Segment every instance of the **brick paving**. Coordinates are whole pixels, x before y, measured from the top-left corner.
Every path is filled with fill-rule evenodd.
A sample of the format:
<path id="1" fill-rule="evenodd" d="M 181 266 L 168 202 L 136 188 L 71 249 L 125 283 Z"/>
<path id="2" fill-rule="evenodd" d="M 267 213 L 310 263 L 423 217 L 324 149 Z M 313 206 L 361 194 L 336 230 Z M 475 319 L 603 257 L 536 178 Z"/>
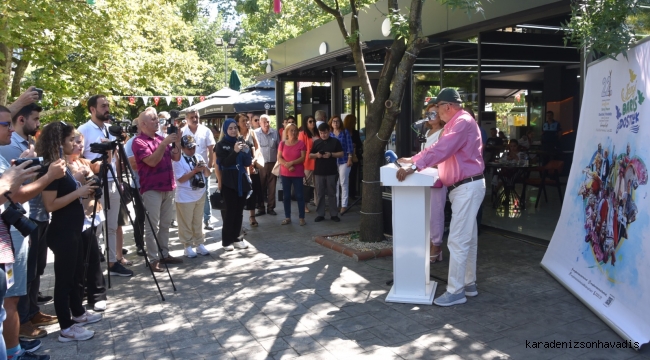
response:
<path id="1" fill-rule="evenodd" d="M 622 341 L 619 337 L 539 266 L 546 248 L 488 231 L 480 235 L 478 262 L 478 297 L 469 299 L 466 304 L 448 308 L 432 306 L 385 303 L 384 299 L 390 288 L 384 283 L 391 278 L 392 258 L 386 258 L 357 263 L 350 258 L 326 249 L 312 241 L 312 236 L 358 229 L 358 206 L 343 217 L 339 224 L 328 221 L 313 223 L 314 213 L 307 214 L 308 225 L 301 227 L 296 223 L 281 227 L 282 215 L 257 217 L 260 227 L 250 230 L 246 238 L 252 247 L 225 253 L 220 245 L 220 228 L 207 234 L 207 247 L 211 252 L 210 256 L 185 259 L 183 264 L 169 267 L 178 291 L 173 291 L 167 275 L 157 275 L 167 301 L 161 301 L 150 274 L 134 251 L 130 230 L 124 235 L 136 275 L 132 278 L 112 278 L 108 307 L 102 322 L 87 326 L 97 334 L 92 340 L 77 343 L 57 343 L 58 325 L 45 327 L 50 332 L 38 354 L 51 354 L 53 359 L 412 359 L 650 359 L 648 345 L 642 351 L 593 349 L 526 349 L 526 341 Z M 42 284 L 43 293 L 53 293 L 53 272 L 49 263 Z M 445 279 L 448 265 L 447 261 L 433 267 L 432 274 Z M 182 256 L 181 247 L 172 238 L 172 256 Z M 47 304 L 43 311 L 54 314 L 53 304 Z M 438 294 L 444 292 L 445 284 L 439 283 Z"/>

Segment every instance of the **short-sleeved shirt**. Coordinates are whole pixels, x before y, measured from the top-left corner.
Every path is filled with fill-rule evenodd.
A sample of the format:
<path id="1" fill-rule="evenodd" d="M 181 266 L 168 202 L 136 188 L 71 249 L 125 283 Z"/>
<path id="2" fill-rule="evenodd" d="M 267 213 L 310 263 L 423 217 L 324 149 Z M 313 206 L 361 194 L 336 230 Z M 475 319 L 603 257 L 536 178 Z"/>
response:
<path id="1" fill-rule="evenodd" d="M 0 154 L 8 161 L 19 158 L 24 151 L 29 149 L 30 145 L 33 145 L 33 141 L 29 141 L 21 137 L 18 133 L 14 132 L 11 138 L 11 144 L 4 146 L 0 146 Z M 30 218 L 35 220 L 44 222 L 49 220 L 49 214 L 44 207 L 41 194 L 39 194 L 28 201 L 28 206 L 23 205 L 28 212 Z M 27 184 L 33 181 L 29 180 L 24 183 Z"/>
<path id="2" fill-rule="evenodd" d="M 163 156 L 159 163 L 154 168 L 148 165 L 142 160 L 153 154 L 164 139 L 162 136 L 156 135 L 154 139 L 143 133 L 136 137 L 133 143 L 132 148 L 138 168 L 138 172 L 140 180 L 140 193 L 143 194 L 147 191 L 153 190 L 156 191 L 172 191 L 175 187 L 175 183 L 171 155 L 171 147 L 167 146 Z"/>
<path id="3" fill-rule="evenodd" d="M 12 243 L 12 239 L 9 230 L 9 226 L 0 217 L 0 264 L 8 264 L 14 262 L 14 253 Z M 9 162 L 2 156 L 0 154 L 0 178 L 10 166 Z M 5 204 L 0 207 L 0 212 L 3 212 L 5 209 Z"/>
<path id="4" fill-rule="evenodd" d="M 182 154 L 179 161 L 172 161 L 175 178 L 177 182 L 177 186 L 175 194 L 175 201 L 178 203 L 191 203 L 202 199 L 205 195 L 205 188 L 192 188 L 191 184 L 192 178 L 183 182 L 179 182 L 178 180 L 193 169 L 197 163 L 204 161 L 203 156 L 196 154 L 194 155 L 195 159 L 189 158 Z M 202 174 L 200 172 L 196 174 L 205 180 Z"/>
<path id="5" fill-rule="evenodd" d="M 90 120 L 83 124 L 77 129 L 84 137 L 84 142 L 83 157 L 89 160 L 92 160 L 102 155 L 90 151 L 90 144 L 95 143 L 101 143 L 103 139 L 107 139 L 111 141 L 115 140 L 116 138 L 108 132 L 108 128 L 105 124 L 101 128 Z M 113 170 L 117 175 L 116 168 L 116 157 L 112 156 L 112 164 Z M 109 171 L 108 175 L 108 181 L 114 181 L 113 176 Z"/>
<path id="6" fill-rule="evenodd" d="M 561 130 L 560 122 L 554 121 L 550 123 L 544 122 L 543 126 L 542 141 L 542 142 L 547 143 L 557 142 L 557 134 L 562 131 Z"/>
<path id="7" fill-rule="evenodd" d="M 80 200 L 76 199 L 58 210 L 52 212 L 52 220 L 48 227 L 48 233 L 58 229 L 62 233 L 72 230 L 72 231 L 81 233 L 85 217 L 83 205 Z M 52 181 L 43 191 L 57 191 L 57 198 L 62 197 L 77 190 L 77 182 L 69 171 L 66 171 L 66 175 L 59 179 Z M 48 239 L 49 242 L 55 239 Z"/>
<path id="8" fill-rule="evenodd" d="M 212 149 L 216 143 L 213 132 L 209 130 L 209 128 L 199 123 L 197 129 L 194 134 L 189 127 L 189 125 L 184 126 L 182 129 L 182 136 L 189 135 L 193 136 L 195 140 L 196 144 L 196 150 L 195 154 L 200 155 L 206 162 L 209 161 L 208 149 Z"/>
<path id="9" fill-rule="evenodd" d="M 331 158 L 316 158 L 315 164 L 314 175 L 335 175 L 338 173 L 337 158 L 329 157 Z M 319 139 L 315 140 L 311 152 L 313 154 L 321 152 L 329 152 L 334 153 L 343 151 L 340 141 L 332 137 L 328 137 L 328 140 Z"/>
<path id="10" fill-rule="evenodd" d="M 126 143 L 124 147 L 126 156 L 130 158 L 130 157 L 134 157 L 133 149 L 132 148 L 135 137 L 131 137 Z M 139 176 L 137 171 L 134 171 L 134 181 L 138 188 L 140 187 Z M 131 184 L 132 186 L 135 184 Z"/>
<path id="11" fill-rule="evenodd" d="M 261 127 L 254 131 L 265 163 L 272 163 L 277 161 L 277 154 L 279 142 L 279 137 L 278 133 L 274 128 L 270 128 L 268 133 L 264 133 Z"/>
<path id="12" fill-rule="evenodd" d="M 286 161 L 292 161 L 297 159 L 301 157 L 303 151 L 307 152 L 306 151 L 306 145 L 302 141 L 298 140 L 297 143 L 291 146 L 287 145 L 285 141 L 280 143 L 278 152 L 282 154 L 282 158 Z M 288 177 L 304 177 L 304 162 L 299 164 L 293 164 L 294 171 L 290 171 L 284 166 L 280 166 L 280 175 Z"/>

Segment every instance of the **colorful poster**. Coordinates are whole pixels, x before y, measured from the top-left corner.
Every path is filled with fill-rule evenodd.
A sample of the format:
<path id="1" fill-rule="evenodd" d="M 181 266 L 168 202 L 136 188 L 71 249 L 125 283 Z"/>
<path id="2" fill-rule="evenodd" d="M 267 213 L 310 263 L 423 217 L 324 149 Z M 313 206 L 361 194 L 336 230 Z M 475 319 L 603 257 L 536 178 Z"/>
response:
<path id="1" fill-rule="evenodd" d="M 647 309 L 650 299 L 650 206 L 647 164 L 650 159 L 650 101 L 645 100 L 650 90 L 650 43 L 644 42 L 629 51 L 627 59 L 621 55 L 616 60 L 608 59 L 593 64 L 588 68 L 572 166 L 568 180 L 561 215 L 547 251 L 542 261 L 542 266 L 626 340 L 637 346 L 650 342 L 650 313 Z"/>

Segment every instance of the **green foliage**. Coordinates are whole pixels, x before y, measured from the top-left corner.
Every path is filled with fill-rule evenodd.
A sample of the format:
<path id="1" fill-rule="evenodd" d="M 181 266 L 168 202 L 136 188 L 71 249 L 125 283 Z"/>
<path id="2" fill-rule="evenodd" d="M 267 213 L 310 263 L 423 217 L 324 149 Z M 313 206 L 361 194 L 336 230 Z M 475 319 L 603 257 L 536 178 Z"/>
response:
<path id="1" fill-rule="evenodd" d="M 572 17 L 564 26 L 568 28 L 565 38 L 565 44 L 572 42 L 578 43 L 580 48 L 585 48 L 588 53 L 595 55 L 601 53 L 613 58 L 622 53 L 627 57 L 627 49 L 636 42 L 636 32 L 635 19 L 637 25 L 644 25 L 648 22 L 639 22 L 641 10 L 640 5 L 648 5 L 648 0 L 586 0 L 572 3 Z"/>
<path id="2" fill-rule="evenodd" d="M 409 26 L 408 17 L 403 14 L 398 10 L 394 9 L 389 9 L 388 17 L 391 23 L 391 33 L 396 40 L 404 39 L 408 39 L 409 35 Z"/>
<path id="3" fill-rule="evenodd" d="M 479 13 L 483 13 L 483 0 L 440 0 L 442 4 L 446 4 L 453 10 L 459 9 L 471 16 L 472 12 Z M 487 2 L 491 2 L 494 0 L 484 0 Z"/>

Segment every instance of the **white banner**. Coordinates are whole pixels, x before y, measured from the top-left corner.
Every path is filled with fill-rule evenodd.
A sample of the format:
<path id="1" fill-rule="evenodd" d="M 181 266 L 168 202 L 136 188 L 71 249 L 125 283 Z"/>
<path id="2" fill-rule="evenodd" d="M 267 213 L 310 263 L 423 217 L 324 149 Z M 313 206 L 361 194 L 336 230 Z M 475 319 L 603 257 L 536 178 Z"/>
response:
<path id="1" fill-rule="evenodd" d="M 172 98 L 172 96 L 166 96 L 165 98 L 167 102 L 168 106 L 172 105 L 171 104 Z"/>
<path id="2" fill-rule="evenodd" d="M 616 61 L 609 59 L 594 64 L 588 68 L 573 161 L 559 221 L 541 265 L 590 308 L 632 346 L 637 348 L 650 340 L 650 233 L 650 207 L 648 173 L 645 163 L 650 157 L 650 102 L 646 98 L 650 92 L 650 42 L 645 42 L 628 51 L 628 59 L 620 55 Z"/>
<path id="3" fill-rule="evenodd" d="M 141 96 L 142 99 L 145 106 L 147 106 L 149 98 L 149 96 Z"/>

